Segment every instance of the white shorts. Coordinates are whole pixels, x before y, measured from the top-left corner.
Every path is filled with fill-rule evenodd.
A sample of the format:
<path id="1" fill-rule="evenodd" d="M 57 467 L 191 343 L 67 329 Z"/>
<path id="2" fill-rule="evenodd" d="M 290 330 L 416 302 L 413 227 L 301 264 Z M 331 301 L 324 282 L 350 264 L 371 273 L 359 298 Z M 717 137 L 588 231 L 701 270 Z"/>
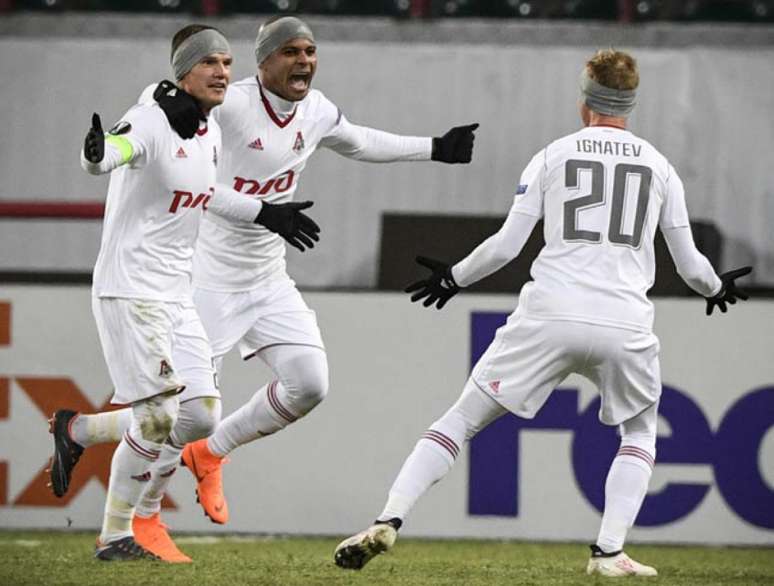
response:
<path id="1" fill-rule="evenodd" d="M 242 358 L 247 360 L 263 348 L 279 344 L 294 344 L 314 346 L 325 349 L 314 311 L 308 307 L 290 277 L 267 283 L 264 287 L 248 291 L 231 293 L 215 292 L 202 289 L 194 289 L 194 302 L 211 343 L 218 370 L 224 356 L 237 344 Z"/>
<path id="2" fill-rule="evenodd" d="M 180 401 L 203 396 L 219 397 L 209 343 L 193 304 L 175 303 L 135 299 L 93 297 L 92 307 L 107 366 L 115 388 L 112 403 L 128 404 L 169 391 L 182 391 Z"/>
<path id="3" fill-rule="evenodd" d="M 495 338 L 474 368 L 471 376 L 476 384 L 504 407 L 520 417 L 533 418 L 554 389 L 570 374 L 577 373 L 587 378 L 597 386 L 601 395 L 600 421 L 609 425 L 617 425 L 635 416 L 658 400 L 661 393 L 658 338 L 652 333 L 570 321 L 536 320 L 514 313 L 508 319 L 507 323 L 496 331 Z"/>

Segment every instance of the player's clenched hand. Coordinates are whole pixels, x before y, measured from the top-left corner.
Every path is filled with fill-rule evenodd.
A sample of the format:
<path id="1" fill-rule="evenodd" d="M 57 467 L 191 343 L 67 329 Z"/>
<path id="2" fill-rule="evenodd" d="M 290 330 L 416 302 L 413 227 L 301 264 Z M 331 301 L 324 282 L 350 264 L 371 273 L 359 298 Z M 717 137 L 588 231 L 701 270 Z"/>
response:
<path id="1" fill-rule="evenodd" d="M 92 124 L 85 138 L 84 145 L 84 155 L 87 160 L 92 163 L 100 163 L 104 157 L 104 134 L 101 123 L 100 117 L 97 113 L 93 113 L 92 120 Z"/>
<path id="2" fill-rule="evenodd" d="M 424 298 L 423 305 L 428 308 L 437 302 L 437 309 L 442 309 L 449 299 L 459 292 L 460 288 L 453 278 L 450 265 L 441 261 L 417 255 L 416 262 L 432 271 L 428 278 L 412 283 L 405 288 L 405 293 L 413 293 L 410 301 L 415 302 Z"/>
<path id="3" fill-rule="evenodd" d="M 432 150 L 431 159 L 437 161 L 449 163 L 471 163 L 473 146 L 475 138 L 474 131 L 478 128 L 479 124 L 475 123 L 470 125 L 454 127 L 441 137 L 436 137 L 432 139 Z"/>
<path id="4" fill-rule="evenodd" d="M 746 300 L 750 297 L 746 292 L 736 286 L 735 280 L 752 272 L 752 267 L 747 266 L 718 275 L 723 283 L 720 291 L 716 296 L 706 298 L 706 315 L 711 315 L 715 306 L 718 306 L 721 312 L 725 313 L 728 310 L 726 304 L 735 304 L 737 299 Z"/>
<path id="5" fill-rule="evenodd" d="M 159 106 L 165 114 L 171 126 L 182 139 L 191 139 L 199 127 L 200 122 L 206 118 L 197 101 L 189 94 L 168 80 L 162 80 L 158 85 L 153 95 Z"/>
<path id="6" fill-rule="evenodd" d="M 312 206 L 313 202 L 309 201 L 280 204 L 271 204 L 264 201 L 255 222 L 280 235 L 290 244 L 303 252 L 307 248 L 314 248 L 314 241 L 319 241 L 320 228 L 312 219 L 301 211 Z"/>

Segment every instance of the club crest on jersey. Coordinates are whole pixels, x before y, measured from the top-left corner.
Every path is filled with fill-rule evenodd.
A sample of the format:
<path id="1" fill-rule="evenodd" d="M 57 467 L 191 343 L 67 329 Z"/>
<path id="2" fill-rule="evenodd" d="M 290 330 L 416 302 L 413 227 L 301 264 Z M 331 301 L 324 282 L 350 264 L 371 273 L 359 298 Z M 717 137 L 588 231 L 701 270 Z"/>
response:
<path id="1" fill-rule="evenodd" d="M 500 382 L 498 379 L 497 381 L 493 381 L 489 383 L 489 386 L 494 393 L 498 393 L 499 392 Z"/>
<path id="2" fill-rule="evenodd" d="M 297 153 L 304 149 L 305 145 L 303 137 L 301 131 L 297 131 L 296 136 L 295 142 L 292 150 Z"/>
<path id="3" fill-rule="evenodd" d="M 259 137 L 255 139 L 255 140 L 248 144 L 248 148 L 261 151 L 264 150 L 260 137 Z"/>
<path id="4" fill-rule="evenodd" d="M 516 191 L 516 195 L 520 195 L 526 193 L 528 186 L 527 184 L 519 184 Z"/>
<path id="5" fill-rule="evenodd" d="M 169 363 L 165 360 L 161 360 L 160 365 L 159 376 L 164 377 L 168 377 L 173 374 L 173 370 Z"/>
<path id="6" fill-rule="evenodd" d="M 187 155 L 185 151 L 181 145 L 177 151 L 175 156 L 177 157 L 175 158 L 187 158 Z"/>
<path id="7" fill-rule="evenodd" d="M 108 134 L 113 135 L 121 135 L 126 134 L 131 131 L 132 126 L 129 122 L 123 121 L 118 121 L 108 132 Z"/>

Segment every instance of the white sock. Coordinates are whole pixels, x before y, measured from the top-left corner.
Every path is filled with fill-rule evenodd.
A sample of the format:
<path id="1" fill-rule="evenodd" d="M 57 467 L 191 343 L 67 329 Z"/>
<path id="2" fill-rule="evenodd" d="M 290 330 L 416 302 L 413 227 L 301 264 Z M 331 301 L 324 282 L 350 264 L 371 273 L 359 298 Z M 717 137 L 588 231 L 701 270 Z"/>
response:
<path id="1" fill-rule="evenodd" d="M 460 451 L 462 445 L 492 421 L 507 411 L 479 389 L 470 379 L 457 402 L 425 432 L 405 462 L 392 486 L 384 509 L 377 519 L 386 520 L 393 518 L 404 519 L 417 501 L 431 486 L 443 478 L 451 469 Z"/>
<path id="2" fill-rule="evenodd" d="M 178 395 L 162 394 L 134 403 L 131 408 L 131 423 L 114 453 L 111 463 L 111 470 L 100 539 L 101 543 L 108 543 L 132 535 L 131 525 L 135 507 L 151 476 L 150 469 L 152 465 L 158 458 L 163 445 L 174 427 L 179 407 Z"/>
<path id="3" fill-rule="evenodd" d="M 177 469 L 185 444 L 209 436 L 215 429 L 220 419 L 222 406 L 220 399 L 212 397 L 202 397 L 181 403 L 176 423 L 168 439 L 162 447 L 160 456 L 151 469 L 151 476 L 136 508 L 136 514 L 141 517 L 148 518 L 161 511 L 161 502 L 173 475 Z"/>
<path id="4" fill-rule="evenodd" d="M 215 431 L 207 440 L 207 445 L 211 453 L 223 457 L 239 446 L 279 431 L 296 420 L 299 417 L 289 410 L 285 389 L 279 381 L 275 381 L 258 390 L 247 403 L 225 418 L 217 427 Z"/>
<path id="5" fill-rule="evenodd" d="M 139 434 L 131 434 L 127 430 L 112 458 L 109 484 L 100 539 L 103 544 L 132 535 L 131 524 L 135 506 L 150 477 L 150 468 L 160 452 L 162 445 L 142 439 Z"/>
<path id="6" fill-rule="evenodd" d="M 446 436 L 430 429 L 425 434 L 417 443 L 414 449 L 404 463 L 390 490 L 385 507 L 377 519 L 382 520 L 388 520 L 394 518 L 404 519 L 418 499 L 422 495 L 434 484 L 444 477 L 451 469 L 455 461 L 455 457 L 459 450 L 456 443 Z"/>
<path id="7" fill-rule="evenodd" d="M 647 490 L 652 471 L 651 465 L 644 460 L 646 452 L 637 448 L 623 445 L 614 459 L 607 477 L 605 488 L 605 505 L 602 522 L 596 544 L 604 551 L 609 553 L 622 550 L 628 531 L 632 526 L 640 509 Z M 642 452 L 642 456 L 625 455 L 634 452 L 635 449 Z"/>
<path id="8" fill-rule="evenodd" d="M 97 444 L 120 441 L 124 433 L 130 426 L 132 414 L 131 407 L 118 410 L 92 414 L 80 414 L 72 419 L 70 426 L 70 435 L 73 440 L 83 447 L 89 447 Z"/>
<path id="9" fill-rule="evenodd" d="M 161 448 L 161 453 L 156 461 L 149 470 L 150 476 L 143 489 L 135 512 L 138 517 L 148 518 L 160 512 L 162 500 L 172 476 L 176 472 L 183 448 L 173 445 L 168 441 Z"/>

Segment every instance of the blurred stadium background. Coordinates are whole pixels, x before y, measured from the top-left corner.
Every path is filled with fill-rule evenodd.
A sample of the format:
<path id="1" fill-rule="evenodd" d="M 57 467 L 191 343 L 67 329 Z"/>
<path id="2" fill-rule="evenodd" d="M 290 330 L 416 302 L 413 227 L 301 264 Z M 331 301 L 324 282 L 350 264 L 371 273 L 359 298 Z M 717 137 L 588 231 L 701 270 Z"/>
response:
<path id="1" fill-rule="evenodd" d="M 771 170 L 774 147 L 774 0 L 252 0 L 0 0 L 0 89 L 3 136 L 0 151 L 0 528 L 94 529 L 100 521 L 110 450 L 93 454 L 72 496 L 59 502 L 46 492 L 43 469 L 50 449 L 44 418 L 60 405 L 96 410 L 108 400 L 110 386 L 90 313 L 88 283 L 98 249 L 106 180 L 86 176 L 78 166 L 78 153 L 93 110 L 108 124 L 120 118 L 147 84 L 168 76 L 169 39 L 178 28 L 192 21 L 215 24 L 233 41 L 236 80 L 254 74 L 252 43 L 260 21 L 277 12 L 303 14 L 317 34 L 320 61 L 315 83 L 353 122 L 405 134 L 438 135 L 453 125 L 480 121 L 473 164 L 453 167 L 433 164 L 371 165 L 348 161 L 322 149 L 307 166 L 298 197 L 316 201 L 313 211 L 323 228 L 323 243 L 310 254 L 288 253 L 289 270 L 317 312 L 331 363 L 331 396 L 298 426 L 236 452 L 225 479 L 234 518 L 228 527 L 213 527 L 201 516 L 185 472 L 175 476 L 166 515 L 173 529 L 343 536 L 361 528 L 379 510 L 388 486 L 418 435 L 456 398 L 471 365 L 514 302 L 541 241 L 534 235 L 523 258 L 453 301 L 442 313 L 420 311 L 397 292 L 417 274 L 412 261 L 416 253 L 456 260 L 500 225 L 524 164 L 548 141 L 578 128 L 577 89 L 581 65 L 595 49 L 610 46 L 630 50 L 639 60 L 643 84 L 630 129 L 657 145 L 683 176 L 697 242 L 719 271 L 751 263 L 754 300 L 708 320 L 701 302 L 679 281 L 661 240 L 655 294 L 665 391 L 658 463 L 650 493 L 632 536 L 634 542 L 774 546 L 774 181 Z M 597 532 L 602 484 L 616 439 L 595 423 L 595 392 L 583 379 L 569 379 L 536 420 L 526 425 L 513 419 L 475 440 L 450 476 L 419 505 L 405 532 L 414 536 L 590 541 Z M 230 357 L 223 374 L 224 413 L 243 403 L 269 376 L 261 367 Z"/>

